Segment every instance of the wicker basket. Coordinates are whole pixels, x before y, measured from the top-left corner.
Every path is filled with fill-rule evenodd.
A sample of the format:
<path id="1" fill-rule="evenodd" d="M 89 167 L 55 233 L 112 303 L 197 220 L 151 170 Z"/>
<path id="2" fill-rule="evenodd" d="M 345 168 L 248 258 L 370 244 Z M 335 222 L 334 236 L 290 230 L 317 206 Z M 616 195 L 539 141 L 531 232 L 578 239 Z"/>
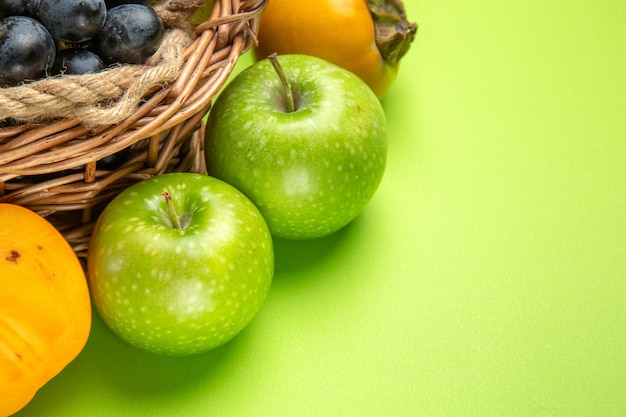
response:
<path id="1" fill-rule="evenodd" d="M 85 257 L 90 235 L 99 212 L 119 192 L 138 181 L 167 172 L 205 172 L 203 149 L 203 116 L 208 112 L 213 98 L 227 80 L 240 56 L 255 43 L 259 17 L 268 0 L 216 0 L 210 19 L 194 28 L 188 21 L 199 4 L 189 6 L 189 0 L 167 1 L 155 8 L 166 24 L 165 37 L 151 65 L 118 67 L 107 73 L 105 87 L 100 96 L 89 98 L 92 91 L 81 92 L 81 101 L 87 99 L 87 106 L 77 105 L 70 96 L 82 89 L 90 89 L 90 75 L 66 76 L 53 80 L 43 80 L 17 87 L 1 89 L 0 119 L 17 118 L 11 113 L 26 107 L 31 118 L 11 126 L 0 127 L 0 201 L 26 206 L 44 216 L 60 230 L 80 257 Z M 111 169 L 104 162 L 106 157 L 126 153 L 123 164 Z M 64 81 L 53 88 L 48 83 Z M 127 72 L 134 71 L 129 84 Z M 35 99 L 44 99 L 44 104 L 34 103 Z M 50 102 L 55 103 L 50 115 Z"/>

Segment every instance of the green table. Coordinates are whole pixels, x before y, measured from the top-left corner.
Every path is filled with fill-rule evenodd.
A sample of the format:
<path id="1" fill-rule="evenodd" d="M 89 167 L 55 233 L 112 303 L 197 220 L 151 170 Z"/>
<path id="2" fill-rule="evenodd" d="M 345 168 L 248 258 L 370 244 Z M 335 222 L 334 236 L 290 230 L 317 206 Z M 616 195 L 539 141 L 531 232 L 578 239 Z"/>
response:
<path id="1" fill-rule="evenodd" d="M 189 358 L 164 358 L 140 352 L 119 341 L 96 315 L 90 340 L 81 355 L 41 391 L 19 416 L 77 416 L 362 417 L 565 417 L 626 416 L 626 103 L 626 2 L 617 0 L 439 1 L 407 0 L 409 18 L 421 26 L 392 91 L 383 99 L 390 129 L 388 170 L 377 194 L 361 216 L 337 235 L 311 242 L 276 242 L 276 273 L 271 292 L 261 313 L 235 340 L 213 352 Z M 250 64 L 247 54 L 237 68 Z"/>

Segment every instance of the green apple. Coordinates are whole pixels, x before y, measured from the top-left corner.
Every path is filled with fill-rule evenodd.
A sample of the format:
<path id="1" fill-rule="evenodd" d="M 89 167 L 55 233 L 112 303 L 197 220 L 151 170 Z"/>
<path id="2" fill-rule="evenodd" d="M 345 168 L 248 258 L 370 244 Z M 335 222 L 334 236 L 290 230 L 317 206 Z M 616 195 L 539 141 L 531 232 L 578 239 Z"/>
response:
<path id="1" fill-rule="evenodd" d="M 93 301 L 101 317 L 114 333 L 137 348 L 160 354 L 179 356 L 203 352 L 224 344 L 238 334 L 260 311 L 270 287 L 274 268 L 274 257 L 272 239 L 265 221 L 253 203 L 240 192 L 224 182 L 206 175 L 187 173 L 171 173 L 150 178 L 130 186 L 109 203 L 98 219 L 89 243 L 87 259 L 89 283 Z"/>
<path id="2" fill-rule="evenodd" d="M 277 237 L 292 239 L 306 239 L 326 236 L 344 227 L 360 214 L 375 193 L 383 177 L 387 157 L 386 118 L 380 102 L 368 86 L 356 75 L 327 61 L 312 56 L 292 54 L 272 57 L 257 62 L 240 73 L 227 85 L 216 101 L 209 115 L 206 128 L 205 156 L 209 174 L 227 182 L 247 195 L 263 214 L 272 234 Z"/>

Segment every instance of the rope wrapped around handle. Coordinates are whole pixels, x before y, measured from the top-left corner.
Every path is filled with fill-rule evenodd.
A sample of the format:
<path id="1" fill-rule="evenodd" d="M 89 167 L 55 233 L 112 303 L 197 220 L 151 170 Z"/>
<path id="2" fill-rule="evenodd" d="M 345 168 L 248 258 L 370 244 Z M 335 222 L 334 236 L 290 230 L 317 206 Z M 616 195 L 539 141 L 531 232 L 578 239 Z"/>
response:
<path id="1" fill-rule="evenodd" d="M 11 119 L 20 123 L 44 123 L 60 119 L 74 119 L 85 125 L 110 125 L 117 124 L 130 117 L 144 98 L 152 92 L 165 88 L 174 82 L 183 69 L 189 48 L 202 30 L 216 30 L 216 26 L 239 20 L 244 24 L 259 14 L 266 2 L 258 0 L 246 1 L 215 0 L 215 12 L 209 21 L 194 27 L 190 23 L 191 16 L 202 4 L 204 0 L 162 0 L 153 6 L 155 10 L 164 21 L 166 29 L 159 48 L 145 65 L 120 65 L 94 74 L 53 76 L 12 87 L 0 88 L 0 122 Z"/>
<path id="2" fill-rule="evenodd" d="M 184 63 L 183 55 L 186 47 L 191 41 L 191 36 L 182 29 L 171 29 L 166 31 L 159 48 L 146 65 L 122 65 L 96 73 L 58 76 L 46 78 L 19 86 L 0 89 L 0 114 L 3 118 L 10 118 L 22 122 L 43 122 L 60 118 L 77 119 L 88 125 L 116 124 L 130 116 L 144 96 L 153 89 L 176 78 Z"/>

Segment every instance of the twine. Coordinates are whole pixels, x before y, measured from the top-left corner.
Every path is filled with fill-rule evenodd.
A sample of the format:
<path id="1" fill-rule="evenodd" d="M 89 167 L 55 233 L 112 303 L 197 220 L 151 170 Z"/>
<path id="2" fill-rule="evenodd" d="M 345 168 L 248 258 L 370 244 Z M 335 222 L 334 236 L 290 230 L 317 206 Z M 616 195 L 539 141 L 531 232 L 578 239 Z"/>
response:
<path id="1" fill-rule="evenodd" d="M 203 4 L 204 0 L 164 0 L 157 3 L 152 6 L 155 11 L 162 19 L 167 27 L 177 28 L 190 31 L 192 30 L 192 26 L 190 22 L 191 17 L 199 7 Z"/>
<path id="2" fill-rule="evenodd" d="M 145 65 L 123 65 L 92 74 L 55 76 L 43 79 L 19 86 L 0 89 L 0 120 L 13 119 L 22 122 L 40 123 L 60 118 L 76 119 L 87 125 L 102 125 L 117 124 L 131 116 L 145 95 L 155 88 L 162 86 L 176 78 L 184 64 L 184 50 L 193 41 L 187 30 L 180 28 L 174 28 L 166 30 L 158 50 Z"/>

